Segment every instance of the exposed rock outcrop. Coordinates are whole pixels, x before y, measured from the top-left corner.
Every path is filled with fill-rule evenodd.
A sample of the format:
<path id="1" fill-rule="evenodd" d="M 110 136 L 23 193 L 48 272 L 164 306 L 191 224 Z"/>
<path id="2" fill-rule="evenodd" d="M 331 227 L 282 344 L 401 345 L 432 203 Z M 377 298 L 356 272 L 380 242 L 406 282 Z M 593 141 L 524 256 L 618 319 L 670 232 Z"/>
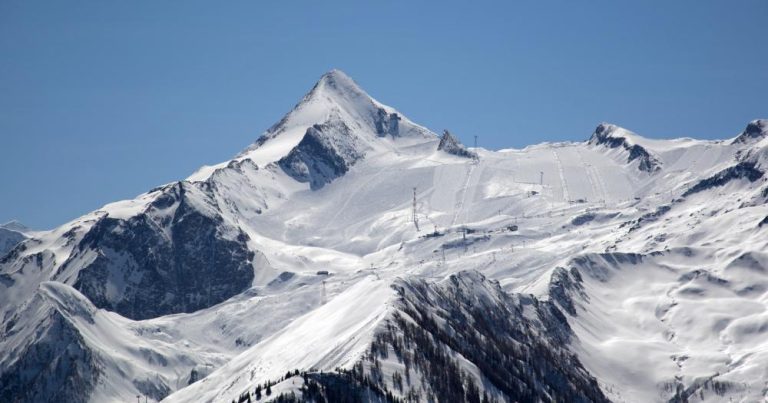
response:
<path id="1" fill-rule="evenodd" d="M 292 149 L 290 153 L 278 161 L 278 165 L 289 175 L 300 182 L 308 182 L 313 190 L 321 188 L 335 179 L 343 175 L 359 160 L 365 156 L 365 145 L 358 139 L 347 125 L 342 120 L 332 120 L 322 124 L 317 124 L 307 129 L 306 133 L 298 145 Z"/>
<path id="2" fill-rule="evenodd" d="M 474 152 L 467 150 L 465 146 L 459 141 L 459 139 L 452 135 L 448 130 L 444 130 L 437 148 L 438 150 L 446 152 L 446 153 L 466 158 L 478 158 L 478 155 Z"/>

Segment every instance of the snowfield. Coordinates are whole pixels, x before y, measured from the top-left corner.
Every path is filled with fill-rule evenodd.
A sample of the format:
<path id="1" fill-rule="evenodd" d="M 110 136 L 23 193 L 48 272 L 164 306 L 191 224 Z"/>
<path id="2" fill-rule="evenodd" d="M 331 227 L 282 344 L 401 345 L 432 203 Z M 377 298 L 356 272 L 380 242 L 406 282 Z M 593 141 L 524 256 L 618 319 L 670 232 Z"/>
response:
<path id="1" fill-rule="evenodd" d="M 164 402 L 231 402 L 269 382 L 275 387 L 270 400 L 282 393 L 303 396 L 305 382 L 327 382 L 332 373 L 371 402 L 394 397 L 420 401 L 447 396 L 426 365 L 408 367 L 408 357 L 420 351 L 411 343 L 402 353 L 399 342 L 426 332 L 456 369 L 464 392 L 505 402 L 525 399 L 633 402 L 674 401 L 764 401 L 768 392 L 768 121 L 756 120 L 727 140 L 648 139 L 612 124 L 601 123 L 583 142 L 538 144 L 521 149 L 490 150 L 466 148 L 447 132 L 441 137 L 370 97 L 341 71 L 326 73 L 292 111 L 234 159 L 198 170 L 185 180 L 156 188 L 131 200 L 113 203 L 51 231 L 26 232 L 0 260 L 0 401 L 132 401 L 138 395 Z M 514 388 L 493 377 L 481 359 L 487 351 L 469 342 L 480 338 L 501 352 L 507 336 L 456 325 L 446 312 L 480 316 L 485 312 L 508 312 L 516 342 L 529 354 L 553 351 L 541 368 L 563 381 L 534 386 L 516 366 L 503 367 L 521 380 Z M 532 395 L 509 395 L 518 387 Z M 295 369 L 310 376 L 285 376 Z"/>

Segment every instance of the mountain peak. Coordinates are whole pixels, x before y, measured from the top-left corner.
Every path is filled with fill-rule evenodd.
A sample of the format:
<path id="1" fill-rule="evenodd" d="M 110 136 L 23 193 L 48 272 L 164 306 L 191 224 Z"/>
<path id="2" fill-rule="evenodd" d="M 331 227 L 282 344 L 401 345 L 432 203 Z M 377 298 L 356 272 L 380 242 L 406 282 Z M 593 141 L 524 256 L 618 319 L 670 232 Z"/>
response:
<path id="1" fill-rule="evenodd" d="M 642 145 L 647 142 L 640 136 L 628 130 L 613 124 L 603 122 L 598 125 L 589 140 L 587 144 L 602 146 L 611 149 L 617 148 L 626 150 L 628 152 L 627 163 L 631 163 L 635 160 L 639 160 L 638 169 L 649 173 L 659 170 L 661 166 L 660 160 L 656 157 L 647 149 Z"/>
<path id="2" fill-rule="evenodd" d="M 343 142 L 354 143 L 366 149 L 375 148 L 392 148 L 378 139 L 382 138 L 399 139 L 404 138 L 408 141 L 422 141 L 435 136 L 430 131 L 413 123 L 393 108 L 380 103 L 367 94 L 354 80 L 341 70 L 334 69 L 323 74 L 313 87 L 293 109 L 278 122 L 270 128 L 253 144 L 240 153 L 236 158 L 249 158 L 258 165 L 266 165 L 279 160 L 288 155 L 302 140 L 316 124 L 326 128 L 320 131 L 314 130 L 310 134 L 315 137 L 320 134 L 325 137 L 333 137 L 332 144 L 339 144 Z M 332 128 L 347 128 L 337 133 Z M 207 170 L 194 178 L 204 177 Z M 355 137 L 355 141 L 347 140 L 349 136 Z M 363 150 L 359 149 L 357 154 L 363 154 Z"/>
<path id="3" fill-rule="evenodd" d="M 340 95 L 346 98 L 358 98 L 360 97 L 371 98 L 354 80 L 341 70 L 337 69 L 332 69 L 321 76 L 313 88 L 308 94 L 306 98 L 313 98 L 318 96 L 331 97 Z"/>
<path id="4" fill-rule="evenodd" d="M 623 141 L 630 145 L 644 145 L 647 143 L 647 139 L 627 129 L 612 123 L 602 122 L 595 129 L 588 142 L 591 144 L 603 144 Z"/>
<path id="5" fill-rule="evenodd" d="M 610 137 L 616 138 L 617 137 L 624 137 L 629 131 L 617 125 L 605 122 L 601 122 L 595 129 L 590 139 L 590 143 L 594 142 L 598 143 Z"/>
<path id="6" fill-rule="evenodd" d="M 350 86 L 359 88 L 351 77 L 341 70 L 337 69 L 332 69 L 321 76 L 319 82 L 333 86 Z"/>
<path id="7" fill-rule="evenodd" d="M 745 130 L 733 141 L 739 143 L 745 143 L 753 139 L 765 138 L 768 137 L 768 119 L 757 119 L 748 123 Z"/>

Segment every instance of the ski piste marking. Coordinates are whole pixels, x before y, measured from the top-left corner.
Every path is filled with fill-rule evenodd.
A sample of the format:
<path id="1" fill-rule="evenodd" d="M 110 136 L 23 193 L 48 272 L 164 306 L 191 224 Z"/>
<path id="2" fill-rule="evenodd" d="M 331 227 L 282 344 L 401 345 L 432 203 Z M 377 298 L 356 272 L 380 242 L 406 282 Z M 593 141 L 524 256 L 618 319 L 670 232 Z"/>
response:
<path id="1" fill-rule="evenodd" d="M 604 205 L 607 204 L 607 194 L 605 185 L 602 177 L 599 172 L 597 168 L 594 164 L 588 163 L 584 160 L 581 150 L 577 149 L 576 148 L 579 158 L 585 166 L 585 170 L 587 171 L 588 179 L 590 179 L 590 183 L 595 187 L 595 196 L 598 197 L 602 196 L 602 202 Z M 600 200 L 594 200 L 597 202 Z"/>
<path id="2" fill-rule="evenodd" d="M 603 198 L 603 205 L 607 204 L 608 200 L 605 184 L 601 174 L 600 174 L 598 168 L 593 165 L 592 164 L 591 168 L 593 172 L 595 178 L 596 178 L 600 188 Z"/>
<path id="3" fill-rule="evenodd" d="M 470 178 L 468 178 L 467 184 L 465 189 L 464 200 L 462 204 L 462 208 L 464 213 L 464 223 L 470 222 L 470 212 L 473 210 L 464 208 L 467 200 L 467 192 L 469 192 L 469 199 L 470 205 L 473 201 L 475 195 L 477 191 L 478 185 L 477 180 L 482 176 L 483 168 L 479 165 L 482 163 L 478 160 L 472 163 L 472 171 L 470 174 Z M 479 167 L 480 167 L 478 173 L 473 172 Z"/>
<path id="4" fill-rule="evenodd" d="M 576 149 L 576 153 L 581 163 L 584 167 L 586 175 L 595 198 L 599 198 L 599 192 L 596 185 L 595 180 L 591 171 L 591 165 L 586 163 L 582 155 L 580 150 Z"/>
<path id="5" fill-rule="evenodd" d="M 451 226 L 454 226 L 463 207 L 465 202 L 467 188 L 471 179 L 476 164 L 471 162 L 466 165 L 469 165 L 469 168 L 467 172 L 467 178 L 461 190 L 462 196 L 459 202 L 454 209 L 454 216 L 451 223 Z"/>
<path id="6" fill-rule="evenodd" d="M 568 191 L 567 184 L 564 173 L 561 161 L 556 151 L 557 150 L 552 149 L 552 152 L 555 158 L 561 182 L 562 187 L 562 191 L 564 202 L 569 203 L 570 201 L 570 196 Z"/>

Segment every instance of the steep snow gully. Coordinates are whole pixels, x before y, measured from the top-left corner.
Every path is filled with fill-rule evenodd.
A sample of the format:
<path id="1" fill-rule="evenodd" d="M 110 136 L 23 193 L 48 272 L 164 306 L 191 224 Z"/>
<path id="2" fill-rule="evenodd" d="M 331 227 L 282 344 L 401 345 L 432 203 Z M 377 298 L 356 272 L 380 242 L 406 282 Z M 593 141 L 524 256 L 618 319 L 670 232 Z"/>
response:
<path id="1" fill-rule="evenodd" d="M 604 122 L 583 142 L 542 144 L 496 151 L 466 147 L 448 131 L 439 136 L 371 97 L 340 70 L 328 71 L 290 112 L 232 160 L 201 168 L 186 179 L 155 188 L 133 199 L 112 203 L 50 231 L 30 231 L 18 225 L 0 225 L 0 402 L 129 402 L 135 399 L 170 402 L 323 401 L 504 402 L 757 402 L 768 397 L 768 192 L 768 120 L 755 120 L 728 140 L 650 139 Z"/>

